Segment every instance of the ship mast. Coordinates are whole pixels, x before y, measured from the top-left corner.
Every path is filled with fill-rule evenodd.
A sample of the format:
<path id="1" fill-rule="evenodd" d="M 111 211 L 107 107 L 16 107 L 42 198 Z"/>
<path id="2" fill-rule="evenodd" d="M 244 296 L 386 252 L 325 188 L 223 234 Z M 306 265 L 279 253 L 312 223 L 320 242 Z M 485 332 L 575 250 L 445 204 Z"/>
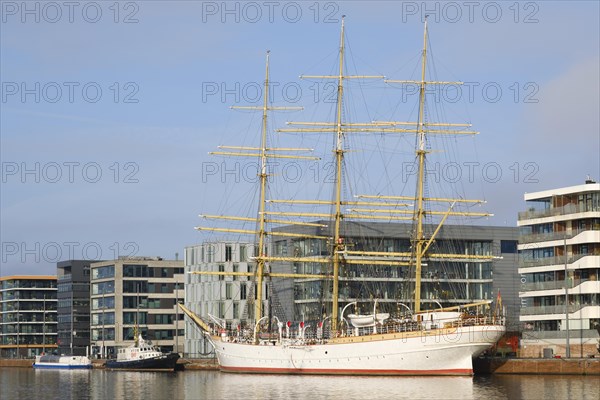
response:
<path id="1" fill-rule="evenodd" d="M 368 203 L 342 201 L 342 195 L 344 148 L 344 136 L 347 131 L 360 131 L 362 127 L 375 126 L 371 123 L 361 124 L 345 123 L 342 118 L 343 112 L 344 79 L 383 79 L 384 76 L 350 75 L 344 75 L 345 35 L 345 29 L 344 24 L 345 16 L 342 15 L 337 75 L 302 75 L 301 78 L 316 79 L 335 79 L 337 83 L 336 114 L 335 122 L 288 122 L 288 124 L 313 126 L 309 128 L 278 129 L 279 132 L 330 132 L 335 134 L 336 144 L 334 149 L 335 157 L 335 190 L 333 202 L 320 201 L 319 204 L 331 204 L 335 210 L 333 215 L 334 223 L 331 248 L 332 278 L 332 299 L 331 330 L 335 332 L 338 328 L 339 290 L 339 274 L 342 261 L 342 254 L 345 249 L 344 239 L 341 235 L 341 223 L 344 218 L 350 216 L 342 214 L 342 205 L 350 204 L 359 205 L 368 205 Z M 297 203 L 312 204 L 317 203 L 304 201 L 296 201 Z M 364 260 L 357 263 L 365 264 Z M 316 217 L 321 215 L 312 214 Z M 332 216 L 323 214 L 323 216 Z"/>
<path id="2" fill-rule="evenodd" d="M 214 155 L 249 157 L 257 157 L 259 161 L 259 171 L 258 175 L 260 187 L 259 202 L 259 208 L 256 218 L 252 218 L 236 216 L 210 215 L 199 215 L 203 218 L 236 221 L 256 221 L 257 229 L 253 230 L 212 227 L 194 227 L 201 231 L 210 231 L 256 235 L 257 239 L 258 251 L 255 258 L 256 266 L 254 273 L 230 272 L 196 271 L 195 274 L 205 275 L 255 276 L 256 280 L 256 296 L 254 308 L 254 321 L 259 321 L 262 317 L 263 288 L 264 278 L 268 276 L 273 277 L 287 277 L 287 274 L 274 274 L 265 272 L 266 262 L 271 260 L 266 251 L 267 236 L 290 236 L 294 233 L 274 232 L 267 232 L 266 223 L 291 223 L 287 221 L 267 219 L 266 202 L 267 204 L 268 160 L 272 158 L 311 160 L 319 160 L 318 157 L 305 156 L 294 154 L 284 154 L 291 152 L 301 152 L 312 151 L 312 149 L 300 148 L 268 148 L 267 128 L 268 111 L 277 110 L 302 110 L 302 107 L 277 107 L 268 105 L 269 87 L 269 77 L 270 73 L 269 66 L 270 52 L 267 51 L 266 58 L 263 106 L 232 106 L 231 109 L 256 110 L 262 111 L 261 135 L 260 147 L 228 146 L 219 146 L 220 149 L 238 150 L 236 151 L 218 151 L 208 153 Z M 293 277 L 303 277 L 298 274 L 289 274 Z M 321 239 L 322 237 L 314 236 Z"/>
<path id="3" fill-rule="evenodd" d="M 421 60 L 421 81 L 405 80 L 386 80 L 387 83 L 414 84 L 419 85 L 419 108 L 417 122 L 379 122 L 383 126 L 388 125 L 392 128 L 384 127 L 381 132 L 411 132 L 416 133 L 417 137 L 416 153 L 418 166 L 416 197 L 396 196 L 378 196 L 379 199 L 396 200 L 415 200 L 415 207 L 413 214 L 413 220 L 416 224 L 416 231 L 412 243 L 415 255 L 410 258 L 414 260 L 415 272 L 414 313 L 421 313 L 421 274 L 424 256 L 434 259 L 474 260 L 488 261 L 494 258 L 490 256 L 461 255 L 455 254 L 427 254 L 428 250 L 435 239 L 445 221 L 450 216 L 485 217 L 493 215 L 485 212 L 474 212 L 452 211 L 455 203 L 470 204 L 481 204 L 485 202 L 481 200 L 438 198 L 426 198 L 424 193 L 425 177 L 426 141 L 426 135 L 432 134 L 469 135 L 477 134 L 478 132 L 462 129 L 456 129 L 452 127 L 470 127 L 470 124 L 456 123 L 429 123 L 425 121 L 425 98 L 427 85 L 462 85 L 464 82 L 432 81 L 426 81 L 427 44 L 428 35 L 426 15 L 424 26 L 422 55 Z M 430 238 L 426 238 L 424 232 L 424 221 L 426 214 L 443 216 Z M 425 211 L 425 201 L 430 202 L 449 203 L 450 206 L 447 211 Z M 414 126 L 414 128 L 403 128 L 397 126 Z M 358 196 L 362 198 L 373 198 L 373 196 Z"/>
<path id="4" fill-rule="evenodd" d="M 343 145 L 344 134 L 342 128 L 342 109 L 343 87 L 344 37 L 344 17 L 342 17 L 340 39 L 339 62 L 339 69 L 337 95 L 336 120 L 336 146 L 335 150 L 336 160 L 335 214 L 334 231 L 334 241 L 332 245 L 333 254 L 333 279 L 332 302 L 332 331 L 337 330 L 338 312 L 339 278 L 340 254 L 343 247 L 342 239 L 340 235 L 340 228 L 342 216 L 341 211 L 341 197 L 342 175 L 343 158 L 344 154 Z"/>
<path id="5" fill-rule="evenodd" d="M 256 270 L 257 282 L 257 299 L 255 303 L 255 317 L 257 322 L 262 316 L 262 292 L 263 278 L 265 263 L 264 259 L 265 253 L 265 221 L 266 217 L 265 212 L 267 177 L 267 121 L 269 85 L 269 51 L 267 51 L 266 60 L 266 65 L 263 102 L 262 129 L 260 152 L 260 159 L 261 167 L 259 175 L 260 179 L 260 187 L 259 210 L 257 217 L 259 229 L 258 230 L 258 254 Z"/>
<path id="6" fill-rule="evenodd" d="M 418 175 L 415 216 L 417 225 L 416 236 L 414 240 L 413 246 L 415 246 L 415 301 L 414 310 L 416 313 L 420 312 L 421 292 L 421 274 L 424 239 L 423 227 L 424 213 L 424 178 L 425 155 L 426 155 L 425 144 L 424 113 L 425 93 L 426 83 L 425 79 L 426 65 L 427 39 L 427 17 L 424 26 L 424 41 L 422 55 L 422 62 L 421 77 L 419 99 L 419 111 L 417 123 L 418 137 L 418 147 L 416 151 L 418 159 Z"/>

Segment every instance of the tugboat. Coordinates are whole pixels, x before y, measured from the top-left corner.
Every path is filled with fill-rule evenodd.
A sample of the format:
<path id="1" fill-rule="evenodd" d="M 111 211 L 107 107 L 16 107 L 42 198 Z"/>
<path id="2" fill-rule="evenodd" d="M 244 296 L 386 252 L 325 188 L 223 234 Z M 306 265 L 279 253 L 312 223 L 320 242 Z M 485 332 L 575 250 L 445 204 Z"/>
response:
<path id="1" fill-rule="evenodd" d="M 150 342 L 143 339 L 141 334 L 136 337 L 135 343 L 132 346 L 118 350 L 117 356 L 116 360 L 108 360 L 104 366 L 108 369 L 116 369 L 138 371 L 175 371 L 177 360 L 181 357 L 176 353 L 163 353 Z"/>

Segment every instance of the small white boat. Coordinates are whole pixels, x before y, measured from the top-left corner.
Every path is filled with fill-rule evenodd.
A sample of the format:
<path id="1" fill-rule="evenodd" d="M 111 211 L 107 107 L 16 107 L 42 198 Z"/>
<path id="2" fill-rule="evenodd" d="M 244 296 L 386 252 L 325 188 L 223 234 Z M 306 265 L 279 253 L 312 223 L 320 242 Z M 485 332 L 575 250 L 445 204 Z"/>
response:
<path id="1" fill-rule="evenodd" d="M 47 355 L 42 355 L 40 356 L 36 356 L 35 363 L 33 364 L 33 368 L 40 369 L 92 369 L 92 362 L 87 356 L 69 356 Z"/>

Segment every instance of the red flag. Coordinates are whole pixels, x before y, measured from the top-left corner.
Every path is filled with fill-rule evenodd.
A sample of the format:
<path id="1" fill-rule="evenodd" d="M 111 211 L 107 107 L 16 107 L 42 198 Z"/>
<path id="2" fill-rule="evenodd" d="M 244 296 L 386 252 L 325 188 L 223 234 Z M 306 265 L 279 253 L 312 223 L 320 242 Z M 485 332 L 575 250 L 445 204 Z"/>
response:
<path id="1" fill-rule="evenodd" d="M 497 307 L 501 309 L 502 305 L 502 302 L 500 290 L 498 290 L 497 299 Z"/>

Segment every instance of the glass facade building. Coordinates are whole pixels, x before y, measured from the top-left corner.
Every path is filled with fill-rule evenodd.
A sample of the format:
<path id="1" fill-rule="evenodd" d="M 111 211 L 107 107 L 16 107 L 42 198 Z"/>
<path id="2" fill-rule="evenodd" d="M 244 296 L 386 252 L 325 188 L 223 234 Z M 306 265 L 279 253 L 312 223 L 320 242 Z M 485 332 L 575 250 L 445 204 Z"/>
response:
<path id="1" fill-rule="evenodd" d="M 44 352 L 51 352 L 57 349 L 57 278 L 53 276 L 9 276 L 0 278 L 0 358 L 31 358 Z"/>
<path id="2" fill-rule="evenodd" d="M 521 283 L 520 287 L 521 319 L 524 331 L 523 340 L 525 356 L 540 357 L 546 348 L 562 356 L 585 356 L 599 353 L 597 348 L 600 328 L 600 184 L 588 180 L 587 184 L 526 194 L 528 209 L 519 213 L 518 224 L 520 228 L 519 245 L 520 257 L 519 270 Z"/>
<path id="3" fill-rule="evenodd" d="M 83 260 L 69 260 L 57 263 L 58 291 L 57 295 L 58 303 L 57 309 L 58 321 L 58 338 L 57 342 L 59 354 L 85 355 L 89 354 L 90 338 L 90 263 L 95 261 Z"/>
<path id="4" fill-rule="evenodd" d="M 500 290 L 507 310 L 509 323 L 516 326 L 518 315 L 516 286 L 517 282 L 517 229 L 507 227 L 463 226 L 447 225 L 442 227 L 429 251 L 432 257 L 426 259 L 421 271 L 421 308 L 428 309 L 465 304 L 486 300 L 494 300 Z M 343 264 L 340 269 L 339 300 L 340 311 L 347 304 L 355 301 L 366 307 L 372 307 L 373 299 L 378 299 L 378 309 L 391 312 L 398 311 L 401 303 L 410 307 L 414 302 L 414 272 L 409 267 L 400 265 L 378 265 L 376 261 L 371 264 L 363 256 L 364 264 Z M 348 259 L 360 257 L 354 252 L 387 252 L 410 253 L 412 224 L 370 222 L 366 223 L 345 222 L 342 229 L 345 248 L 353 253 L 343 256 Z M 324 314 L 330 313 L 331 295 L 331 283 L 327 281 L 302 279 L 294 281 L 294 318 L 315 321 L 322 319 Z M 273 248 L 273 256 L 320 257 L 329 254 L 329 244 L 326 240 L 294 237 L 275 241 Z M 281 269 L 296 273 L 319 274 L 331 274 L 331 265 L 321 263 L 295 262 L 281 265 Z M 331 236 L 328 228 L 284 227 L 281 231 L 319 236 Z M 434 254 L 453 254 L 491 257 L 486 261 L 435 258 Z M 426 225 L 425 230 L 430 236 L 437 226 Z M 327 221 L 317 221 L 318 224 L 327 225 Z M 373 312 L 364 308 L 363 312 Z"/>

